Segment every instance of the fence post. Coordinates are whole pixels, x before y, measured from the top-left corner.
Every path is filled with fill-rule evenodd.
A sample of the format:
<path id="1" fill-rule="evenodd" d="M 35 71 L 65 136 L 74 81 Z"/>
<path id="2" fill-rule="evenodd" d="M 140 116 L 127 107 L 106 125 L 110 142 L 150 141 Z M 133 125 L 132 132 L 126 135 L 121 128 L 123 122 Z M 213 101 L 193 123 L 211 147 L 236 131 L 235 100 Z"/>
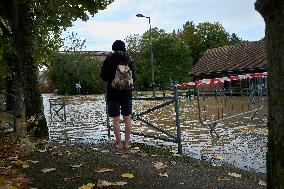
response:
<path id="1" fill-rule="evenodd" d="M 175 105 L 176 121 L 177 137 L 178 149 L 178 153 L 181 154 L 182 154 L 181 136 L 180 122 L 179 115 L 179 103 L 178 94 L 178 90 L 176 82 L 175 81 L 174 88 L 174 97 Z"/>
<path id="2" fill-rule="evenodd" d="M 66 124 L 66 115 L 65 102 L 64 98 L 63 97 L 63 101 L 64 115 L 64 120 Z"/>

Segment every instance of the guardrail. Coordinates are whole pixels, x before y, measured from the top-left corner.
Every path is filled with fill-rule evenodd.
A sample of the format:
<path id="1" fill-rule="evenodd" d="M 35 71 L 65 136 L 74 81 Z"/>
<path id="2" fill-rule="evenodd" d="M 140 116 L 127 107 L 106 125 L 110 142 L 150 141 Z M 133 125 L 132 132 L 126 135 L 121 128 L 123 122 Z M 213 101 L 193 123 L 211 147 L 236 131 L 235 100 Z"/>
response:
<path id="1" fill-rule="evenodd" d="M 66 111 L 65 106 L 66 104 L 64 98 L 57 98 L 53 99 L 49 99 L 50 107 L 51 123 L 54 119 L 54 121 L 62 121 L 66 122 Z M 54 115 L 53 113 L 54 111 Z"/>
<path id="2" fill-rule="evenodd" d="M 252 114 L 250 120 L 253 120 L 256 116 L 260 119 L 262 123 L 266 123 L 263 118 L 259 115 L 259 111 L 264 108 L 264 103 L 266 96 L 266 92 L 267 82 L 266 77 L 257 77 L 253 78 L 247 77 L 239 80 L 230 80 L 226 82 L 227 88 L 226 88 L 224 83 L 212 83 L 206 86 L 202 85 L 196 85 L 195 87 L 198 109 L 199 120 L 202 125 L 209 126 L 212 132 L 213 132 L 219 137 L 218 133 L 216 132 L 216 128 L 218 123 L 238 117 L 244 116 L 245 115 Z M 246 83 L 246 88 L 243 88 L 242 83 Z M 232 81 L 235 86 L 240 86 L 238 87 L 232 87 Z"/>
<path id="3" fill-rule="evenodd" d="M 0 112 L 5 112 L 11 115 L 12 115 L 13 119 L 12 117 L 13 127 L 13 131 L 16 132 L 17 127 L 16 129 L 17 121 L 16 122 L 17 115 L 17 111 L 19 111 L 23 108 L 22 106 L 17 110 L 17 106 L 25 104 L 24 103 L 24 101 L 20 98 L 14 95 L 7 93 L 3 91 L 0 91 Z M 6 107 L 7 107 L 6 105 L 7 101 L 9 101 L 12 105 L 10 110 L 7 110 Z M 9 98 L 11 100 L 8 100 Z"/>

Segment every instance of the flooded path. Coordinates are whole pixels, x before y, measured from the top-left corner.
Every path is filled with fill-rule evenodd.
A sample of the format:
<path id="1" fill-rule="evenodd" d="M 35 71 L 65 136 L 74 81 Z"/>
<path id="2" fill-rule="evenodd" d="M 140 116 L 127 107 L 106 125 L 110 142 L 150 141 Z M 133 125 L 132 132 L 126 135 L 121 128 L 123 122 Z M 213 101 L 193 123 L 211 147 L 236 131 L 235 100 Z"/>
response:
<path id="1" fill-rule="evenodd" d="M 182 137 L 183 154 L 194 158 L 208 161 L 217 166 L 223 163 L 232 165 L 247 170 L 251 170 L 264 173 L 266 171 L 265 162 L 267 147 L 266 145 L 268 132 L 266 127 L 257 120 L 250 122 L 250 115 L 240 118 L 233 119 L 219 124 L 216 130 L 220 135 L 220 139 L 210 133 L 210 128 L 201 125 L 198 121 L 197 108 L 196 102 L 187 100 L 180 100 L 180 117 Z M 85 142 L 93 143 L 108 140 L 107 132 L 104 95 L 76 96 L 65 96 L 67 103 L 66 107 L 67 121 L 65 124 L 61 122 L 51 122 L 49 110 L 49 104 L 48 99 L 60 97 L 50 94 L 43 95 L 45 115 L 47 119 L 49 127 L 49 136 L 51 140 L 67 140 L 77 142 Z M 173 134 L 176 132 L 175 125 L 174 105 L 170 105 L 144 116 L 149 120 Z M 132 136 L 132 142 L 144 143 L 177 151 L 177 145 L 173 143 L 139 136 Z M 140 122 L 133 121 L 133 131 L 140 132 L 163 137 L 164 135 L 148 127 Z M 138 101 L 134 101 L 134 112 L 140 112 L 161 102 Z M 113 134 L 111 131 L 111 136 L 113 140 Z"/>

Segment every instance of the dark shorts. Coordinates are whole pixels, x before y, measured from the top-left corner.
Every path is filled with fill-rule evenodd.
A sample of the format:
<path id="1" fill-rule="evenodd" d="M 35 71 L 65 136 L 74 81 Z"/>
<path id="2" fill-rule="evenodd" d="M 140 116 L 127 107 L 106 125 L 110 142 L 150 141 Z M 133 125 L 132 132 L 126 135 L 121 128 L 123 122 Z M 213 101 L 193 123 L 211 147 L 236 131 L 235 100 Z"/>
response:
<path id="1" fill-rule="evenodd" d="M 128 116 L 132 114 L 132 100 L 127 100 L 125 101 L 107 101 L 107 103 L 108 113 L 110 117 L 116 117 L 121 115 L 126 116 Z"/>

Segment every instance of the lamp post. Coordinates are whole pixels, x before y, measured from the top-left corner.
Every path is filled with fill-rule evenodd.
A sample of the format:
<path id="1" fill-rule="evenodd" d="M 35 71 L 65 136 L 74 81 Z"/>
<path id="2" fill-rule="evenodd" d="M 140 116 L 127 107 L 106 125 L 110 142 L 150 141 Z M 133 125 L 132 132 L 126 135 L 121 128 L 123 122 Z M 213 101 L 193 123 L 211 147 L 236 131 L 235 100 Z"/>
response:
<path id="1" fill-rule="evenodd" d="M 149 36 L 150 40 L 150 59 L 152 70 L 152 81 L 153 97 L 157 96 L 155 94 L 155 81 L 154 68 L 153 59 L 152 44 L 152 38 L 151 23 L 151 18 L 147 16 L 145 16 L 142 14 L 137 14 L 136 17 L 144 17 L 148 19 L 150 28 L 149 31 L 150 35 L 149 33 L 150 38 Z"/>
<path id="2" fill-rule="evenodd" d="M 77 60 L 74 61 L 77 63 L 77 73 L 78 83 L 76 84 L 77 94 L 80 94 L 81 85 L 80 84 L 80 74 L 79 61 Z"/>

